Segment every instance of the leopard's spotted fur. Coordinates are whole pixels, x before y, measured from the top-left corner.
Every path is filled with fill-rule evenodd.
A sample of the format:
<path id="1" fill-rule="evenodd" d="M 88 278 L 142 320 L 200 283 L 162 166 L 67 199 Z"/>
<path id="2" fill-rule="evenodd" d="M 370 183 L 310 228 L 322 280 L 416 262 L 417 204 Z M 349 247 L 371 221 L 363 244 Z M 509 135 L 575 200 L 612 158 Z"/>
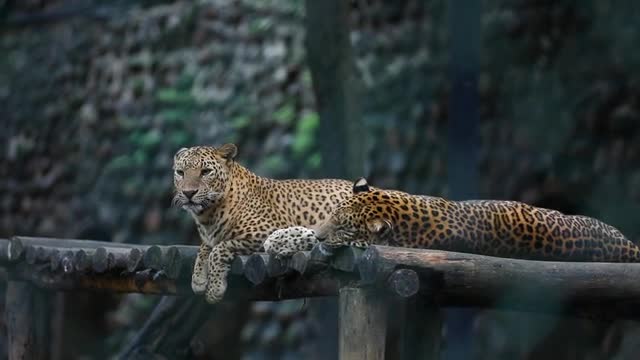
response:
<path id="1" fill-rule="evenodd" d="M 218 147 L 200 146 L 180 149 L 175 155 L 173 168 L 175 192 L 173 203 L 189 212 L 195 220 L 202 242 L 196 261 L 192 278 L 192 287 L 195 293 L 206 293 L 207 301 L 213 303 L 221 299 L 226 289 L 226 278 L 230 263 L 235 255 L 249 254 L 261 250 L 264 240 L 276 229 L 298 225 L 312 228 L 328 218 L 335 206 L 351 194 L 351 182 L 342 180 L 274 180 L 258 176 L 234 161 L 238 149 L 232 143 Z"/>
<path id="2" fill-rule="evenodd" d="M 436 197 L 410 195 L 400 191 L 371 190 L 364 179 L 359 179 L 354 185 L 353 195 L 338 206 L 331 216 L 316 232 L 317 238 L 330 246 L 348 245 L 365 247 L 371 244 L 382 244 L 402 247 L 438 249 L 504 257 L 540 260 L 613 262 L 640 262 L 640 248 L 630 241 L 617 229 L 596 219 L 584 216 L 566 215 L 554 210 L 535 207 L 521 202 L 484 200 L 454 202 Z M 293 247 L 304 248 L 301 244 L 279 245 L 291 252 Z"/>

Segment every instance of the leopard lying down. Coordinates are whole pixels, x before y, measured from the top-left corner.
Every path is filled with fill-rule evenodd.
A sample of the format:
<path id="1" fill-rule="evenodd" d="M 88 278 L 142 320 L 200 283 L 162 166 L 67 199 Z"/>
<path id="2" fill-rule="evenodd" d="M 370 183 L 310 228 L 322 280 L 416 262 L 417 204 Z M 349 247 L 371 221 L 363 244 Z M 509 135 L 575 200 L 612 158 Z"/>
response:
<path id="1" fill-rule="evenodd" d="M 566 215 L 554 210 L 535 207 L 521 202 L 484 200 L 454 202 L 436 197 L 418 196 L 396 191 L 372 189 L 362 177 L 354 183 L 352 196 L 340 204 L 316 232 L 299 227 L 279 230 L 266 239 L 264 246 L 268 252 L 284 256 L 303 250 L 308 250 L 319 240 L 330 246 L 353 246 L 364 247 L 375 244 L 403 247 L 437 249 L 503 257 L 539 260 L 613 262 L 640 262 L 640 248 L 630 241 L 617 229 L 596 219 L 584 216 Z"/>

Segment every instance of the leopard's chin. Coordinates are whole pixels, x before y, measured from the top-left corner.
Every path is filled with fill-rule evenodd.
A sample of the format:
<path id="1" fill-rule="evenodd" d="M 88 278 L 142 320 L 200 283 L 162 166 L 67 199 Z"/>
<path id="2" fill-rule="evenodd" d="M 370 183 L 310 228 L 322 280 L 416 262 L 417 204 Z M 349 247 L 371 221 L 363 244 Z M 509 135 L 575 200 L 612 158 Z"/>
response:
<path id="1" fill-rule="evenodd" d="M 182 205 L 182 209 L 186 211 L 195 215 L 201 215 L 206 209 L 207 211 L 207 207 L 202 204 L 195 203 L 191 202 L 189 202 Z"/>

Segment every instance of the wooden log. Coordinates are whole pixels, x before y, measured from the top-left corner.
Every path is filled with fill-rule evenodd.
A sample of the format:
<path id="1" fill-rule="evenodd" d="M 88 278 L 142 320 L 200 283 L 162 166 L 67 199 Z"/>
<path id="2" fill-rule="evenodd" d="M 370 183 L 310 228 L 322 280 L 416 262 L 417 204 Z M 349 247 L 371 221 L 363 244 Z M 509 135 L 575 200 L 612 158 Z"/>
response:
<path id="1" fill-rule="evenodd" d="M 108 270 L 124 269 L 128 268 L 127 267 L 128 256 L 130 252 L 127 250 L 125 254 L 121 253 L 116 253 L 109 251 L 107 255 L 107 264 Z"/>
<path id="2" fill-rule="evenodd" d="M 154 245 L 147 248 L 143 256 L 143 263 L 144 267 L 155 270 L 162 270 L 163 264 L 163 253 L 161 247 Z"/>
<path id="3" fill-rule="evenodd" d="M 419 278 L 417 274 L 414 270 L 408 269 L 398 269 L 393 272 L 389 277 L 387 281 L 388 287 L 391 291 L 394 294 L 401 297 L 406 298 L 410 297 L 414 295 L 419 291 L 420 287 L 420 282 Z"/>
<path id="4" fill-rule="evenodd" d="M 49 254 L 48 259 L 49 257 L 50 269 L 50 270 L 54 272 L 56 271 L 60 268 L 61 262 L 60 264 L 62 257 L 60 251 L 57 249 L 53 249 Z"/>
<path id="5" fill-rule="evenodd" d="M 25 262 L 32 265 L 36 263 L 37 259 L 37 251 L 36 247 L 32 245 L 29 245 L 25 247 Z"/>
<path id="6" fill-rule="evenodd" d="M 575 314 L 596 313 L 617 313 L 640 314 L 630 303 L 637 303 L 640 298 L 640 263 L 603 263 L 536 261 L 494 257 L 471 254 L 431 250 L 396 248 L 384 246 L 371 246 L 363 255 L 359 264 L 361 278 L 378 277 L 380 273 L 385 273 L 389 267 L 399 266 L 414 269 L 421 278 L 422 284 L 430 287 L 429 291 L 436 291 L 438 300 L 443 306 L 465 306 L 496 307 L 514 310 L 544 312 L 563 312 Z"/>
<path id="7" fill-rule="evenodd" d="M 322 158 L 323 172 L 326 176 L 337 177 L 355 178 L 364 174 L 365 153 L 367 136 L 362 136 L 363 123 L 361 113 L 361 84 L 355 68 L 355 63 L 350 41 L 349 16 L 349 2 L 338 0 L 305 0 L 306 15 L 305 19 L 306 31 L 305 47 L 318 111 L 320 117 L 319 138 L 333 140 L 320 142 Z"/>
<path id="8" fill-rule="evenodd" d="M 164 252 L 163 265 L 163 270 L 169 278 L 176 279 L 182 274 L 190 274 L 193 268 L 198 251 L 198 247 L 172 246 L 167 248 Z"/>
<path id="9" fill-rule="evenodd" d="M 69 250 L 66 250 L 62 256 L 61 262 L 61 266 L 63 273 L 68 274 L 72 273 L 75 269 L 74 262 L 74 252 Z"/>
<path id="10" fill-rule="evenodd" d="M 13 262 L 19 260 L 24 254 L 24 246 L 22 242 L 20 239 L 14 237 L 14 238 L 10 239 L 9 244 L 7 250 L 8 260 L 9 262 Z"/>
<path id="11" fill-rule="evenodd" d="M 354 288 L 347 287 L 339 289 L 339 359 L 344 360 L 353 360 L 360 359 L 381 360 L 385 358 L 385 343 L 387 323 L 387 313 L 383 297 L 372 289 L 364 288 Z"/>
<path id="12" fill-rule="evenodd" d="M 48 261 L 48 253 L 46 249 L 42 246 L 37 246 L 36 251 L 36 262 L 40 263 L 44 263 Z"/>
<path id="13" fill-rule="evenodd" d="M 127 261 L 127 266 L 126 268 L 128 272 L 134 272 L 140 268 L 142 263 L 142 259 L 144 254 L 143 251 L 137 248 L 132 248 L 129 253 Z"/>
<path id="14" fill-rule="evenodd" d="M 330 266 L 331 257 L 333 256 L 333 252 L 322 243 L 317 243 L 319 244 L 314 245 L 308 256 L 307 267 L 306 271 L 313 272 L 322 271 Z"/>
<path id="15" fill-rule="evenodd" d="M 292 269 L 300 274 L 304 274 L 306 270 L 308 261 L 308 253 L 302 252 L 296 252 L 289 260 L 288 266 Z"/>
<path id="16" fill-rule="evenodd" d="M 5 315 L 7 324 L 8 346 L 8 357 L 10 360 L 25 359 L 34 359 L 43 358 L 36 343 L 36 334 L 34 314 L 34 289 L 31 284 L 24 282 L 9 281 L 7 286 Z"/>
<path id="17" fill-rule="evenodd" d="M 74 261 L 76 270 L 80 272 L 84 272 L 88 270 L 91 266 L 92 262 L 91 256 L 85 251 L 81 249 L 75 252 Z"/>
<path id="18" fill-rule="evenodd" d="M 276 277 L 285 274 L 288 270 L 288 268 L 285 261 L 276 257 L 276 256 L 272 254 L 267 257 L 266 270 L 268 277 Z"/>
<path id="19" fill-rule="evenodd" d="M 400 358 L 404 360 L 420 359 L 431 360 L 437 360 L 441 359 L 441 352 L 443 340 L 442 331 L 444 317 L 442 311 L 433 300 L 431 296 L 420 295 L 404 300 L 403 307 L 401 336 L 402 348 Z"/>
<path id="20" fill-rule="evenodd" d="M 102 247 L 138 248 L 141 247 L 145 247 L 144 245 L 123 243 L 101 241 L 74 239 L 46 238 L 38 237 L 33 237 L 17 236 L 13 238 L 25 245 L 43 246 L 47 247 L 66 248 L 95 249 Z"/>
<path id="21" fill-rule="evenodd" d="M 357 264 L 361 255 L 365 250 L 353 247 L 344 247 L 339 249 L 335 252 L 335 256 L 331 257 L 331 264 L 332 268 L 343 271 L 348 272 L 352 272 L 356 270 Z"/>
<path id="22" fill-rule="evenodd" d="M 249 281 L 255 285 L 262 283 L 266 277 L 267 273 L 266 267 L 266 263 L 268 259 L 266 255 L 256 253 L 249 256 L 245 265 L 244 274 Z"/>
<path id="23" fill-rule="evenodd" d="M 6 239 L 0 239 L 0 264 L 3 263 L 7 263 L 9 262 L 10 254 L 9 255 L 10 247 L 10 240 Z"/>
<path id="24" fill-rule="evenodd" d="M 248 258 L 244 256 L 239 256 L 235 257 L 231 264 L 231 271 L 230 269 L 231 274 L 236 275 L 243 275 L 245 270 L 246 263 Z"/>
<path id="25" fill-rule="evenodd" d="M 119 293 L 131 293 L 177 295 L 193 295 L 189 281 L 183 278 L 179 281 L 166 278 L 154 278 L 154 271 L 149 269 L 141 272 L 119 274 L 107 272 L 101 274 L 75 271 L 69 274 L 45 272 L 34 272 L 31 265 L 18 263 L 10 274 L 12 280 L 29 282 L 40 288 L 55 291 L 103 291 Z M 235 277 L 229 282 L 228 295 L 224 297 L 231 301 L 246 300 L 274 301 L 285 298 L 292 299 L 336 295 L 338 291 L 339 281 L 327 274 L 315 276 L 311 275 L 305 278 L 295 277 L 281 279 L 279 288 L 268 282 L 257 285 L 250 282 L 243 277 Z"/>
<path id="26" fill-rule="evenodd" d="M 97 273 L 101 273 L 105 272 L 108 268 L 108 255 L 107 250 L 103 247 L 98 247 L 93 254 L 92 258 L 91 269 Z"/>
<path id="27" fill-rule="evenodd" d="M 131 252 L 135 250 L 140 251 L 135 248 L 105 247 L 107 263 L 107 271 L 128 271 L 129 267 L 129 263 L 131 256 Z M 100 248 L 95 250 L 97 252 Z"/>
<path id="28" fill-rule="evenodd" d="M 164 270 L 168 278 L 172 279 L 176 279 L 180 274 L 182 270 L 183 266 L 183 257 L 178 248 L 174 247 L 170 247 L 167 251 L 165 255 L 164 264 Z"/>
<path id="29" fill-rule="evenodd" d="M 380 256 L 377 250 L 379 247 L 371 246 L 360 256 L 358 264 L 358 270 L 361 283 L 365 285 L 369 285 L 383 280 L 388 278 L 396 267 L 395 263 L 380 260 Z"/>

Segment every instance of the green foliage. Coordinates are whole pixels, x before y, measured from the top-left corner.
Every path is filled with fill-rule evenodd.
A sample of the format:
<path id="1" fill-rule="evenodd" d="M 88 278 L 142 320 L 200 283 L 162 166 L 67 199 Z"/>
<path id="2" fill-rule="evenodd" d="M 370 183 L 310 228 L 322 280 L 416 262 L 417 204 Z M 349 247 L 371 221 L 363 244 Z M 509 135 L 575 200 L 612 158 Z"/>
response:
<path id="1" fill-rule="evenodd" d="M 292 148 L 294 155 L 299 158 L 303 156 L 311 149 L 314 144 L 315 136 L 315 132 L 319 125 L 319 115 L 315 112 L 308 112 L 301 118 L 296 127 Z"/>
<path id="2" fill-rule="evenodd" d="M 265 158 L 261 166 L 262 167 L 261 171 L 266 173 L 275 174 L 282 172 L 288 165 L 288 163 L 281 154 L 274 154 Z"/>
<path id="3" fill-rule="evenodd" d="M 289 125 L 294 119 L 296 114 L 294 106 L 291 104 L 284 104 L 275 112 L 273 116 L 275 121 L 279 124 L 284 125 Z"/>
<path id="4" fill-rule="evenodd" d="M 132 161 L 128 155 L 121 155 L 113 158 L 112 159 L 112 160 L 107 163 L 105 171 L 108 173 L 111 172 L 119 171 L 127 168 L 131 166 L 133 162 Z"/>
<path id="5" fill-rule="evenodd" d="M 312 77 L 310 72 L 309 69 L 305 69 L 302 74 L 302 83 L 307 86 L 311 87 L 312 83 Z"/>
<path id="6" fill-rule="evenodd" d="M 173 148 L 174 147 L 183 146 L 191 141 L 192 137 L 190 134 L 185 131 L 180 131 L 176 130 L 176 131 L 171 132 L 169 136 L 169 141 Z"/>
<path id="7" fill-rule="evenodd" d="M 175 88 L 165 88 L 160 90 L 156 94 L 156 100 L 162 103 L 173 105 L 191 106 L 195 106 L 196 102 L 190 91 L 182 90 Z"/>
<path id="8" fill-rule="evenodd" d="M 316 170 L 320 168 L 322 160 L 321 155 L 319 152 L 314 152 L 316 153 L 312 153 L 308 158 L 307 157 L 306 164 L 309 169 Z"/>
<path id="9" fill-rule="evenodd" d="M 234 129 L 239 130 L 245 128 L 249 126 L 251 121 L 249 116 L 244 114 L 234 117 L 231 121 L 231 125 Z"/>
<path id="10" fill-rule="evenodd" d="M 249 30 L 252 34 L 261 33 L 267 31 L 273 27 L 273 23 L 272 20 L 266 17 L 260 17 L 252 20 L 249 25 Z"/>
<path id="11" fill-rule="evenodd" d="M 147 150 L 151 150 L 155 147 L 160 144 L 162 140 L 162 136 L 159 130 L 153 128 L 146 131 L 133 132 L 129 135 L 129 139 L 132 144 L 137 148 Z"/>
<path id="12" fill-rule="evenodd" d="M 181 124 L 184 120 L 189 118 L 193 115 L 193 111 L 189 108 L 177 107 L 179 108 L 169 108 L 161 110 L 158 114 L 160 118 L 164 123 L 171 124 Z"/>

